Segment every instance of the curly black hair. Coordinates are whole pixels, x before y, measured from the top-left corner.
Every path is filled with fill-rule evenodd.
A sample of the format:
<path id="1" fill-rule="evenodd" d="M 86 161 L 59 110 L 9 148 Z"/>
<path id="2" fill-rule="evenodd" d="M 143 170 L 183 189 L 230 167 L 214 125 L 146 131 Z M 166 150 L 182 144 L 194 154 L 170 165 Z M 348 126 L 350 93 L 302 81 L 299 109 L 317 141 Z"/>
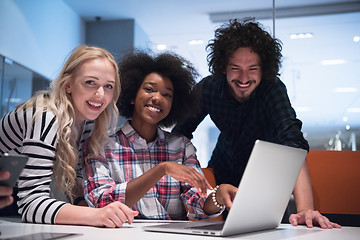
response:
<path id="1" fill-rule="evenodd" d="M 131 118 L 134 111 L 134 104 L 131 104 L 131 101 L 135 100 L 137 94 L 145 77 L 153 72 L 167 78 L 172 82 L 174 89 L 173 100 L 171 109 L 169 113 L 164 119 L 159 122 L 159 126 L 169 127 L 176 123 L 180 122 L 186 119 L 192 108 L 193 102 L 193 98 L 191 92 L 196 82 L 195 80 L 199 75 L 197 71 L 191 63 L 182 57 L 172 52 L 166 52 L 156 55 L 147 51 L 135 50 L 128 54 L 120 61 L 119 66 L 121 85 L 121 93 L 117 103 L 120 114 L 127 118 Z"/>
<path id="2" fill-rule="evenodd" d="M 273 37 L 266 31 L 265 31 L 260 23 L 247 20 L 240 22 L 236 19 L 232 19 L 228 23 L 223 25 L 215 31 L 215 38 L 209 41 L 209 43 L 206 47 L 209 52 L 207 59 L 209 66 L 209 71 L 215 75 L 224 75 L 225 70 L 229 59 L 238 48 L 245 47 L 249 47 L 260 56 L 260 63 L 262 71 L 262 83 L 274 83 L 279 75 L 279 70 L 281 66 L 282 50 L 281 41 Z"/>

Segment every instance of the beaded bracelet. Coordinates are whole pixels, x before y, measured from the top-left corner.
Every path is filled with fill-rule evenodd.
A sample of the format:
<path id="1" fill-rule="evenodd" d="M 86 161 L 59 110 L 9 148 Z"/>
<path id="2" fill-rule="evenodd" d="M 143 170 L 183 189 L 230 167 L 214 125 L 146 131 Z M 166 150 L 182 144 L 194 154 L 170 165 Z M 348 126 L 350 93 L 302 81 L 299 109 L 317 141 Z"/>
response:
<path id="1" fill-rule="evenodd" d="M 218 203 L 216 199 L 216 193 L 219 187 L 219 185 L 218 185 L 213 189 L 212 196 L 212 200 L 215 206 L 216 206 L 221 209 L 225 208 L 225 206 Z"/>

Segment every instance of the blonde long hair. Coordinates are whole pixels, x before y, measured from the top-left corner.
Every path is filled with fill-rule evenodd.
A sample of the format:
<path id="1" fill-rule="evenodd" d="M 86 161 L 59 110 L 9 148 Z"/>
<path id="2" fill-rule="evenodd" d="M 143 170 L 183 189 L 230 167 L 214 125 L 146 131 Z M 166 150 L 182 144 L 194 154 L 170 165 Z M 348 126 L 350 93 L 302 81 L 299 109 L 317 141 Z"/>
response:
<path id="1" fill-rule="evenodd" d="M 93 46 L 81 45 L 73 50 L 64 65 L 57 79 L 52 82 L 48 94 L 49 98 L 45 101 L 38 101 L 44 94 L 44 92 L 38 94 L 21 106 L 33 106 L 36 102 L 36 109 L 35 116 L 45 110 L 52 111 L 55 115 L 58 121 L 57 142 L 53 175 L 56 185 L 60 187 L 72 202 L 73 198 L 72 191 L 76 180 L 76 173 L 75 169 L 78 161 L 78 154 L 77 141 L 79 137 L 79 131 L 74 127 L 75 121 L 75 113 L 72 100 L 71 95 L 66 93 L 66 87 L 70 81 L 72 81 L 76 72 L 84 62 L 93 59 L 103 58 L 108 59 L 115 69 L 115 82 L 114 95 L 112 100 L 108 107 L 101 113 L 95 121 L 94 129 L 90 138 L 90 155 L 98 155 L 99 151 L 104 147 L 108 138 L 108 131 L 110 127 L 115 127 L 117 123 L 118 111 L 116 106 L 116 102 L 120 94 L 120 81 L 118 73 L 118 66 L 113 56 L 106 50 Z M 39 105 L 42 102 L 44 103 Z"/>

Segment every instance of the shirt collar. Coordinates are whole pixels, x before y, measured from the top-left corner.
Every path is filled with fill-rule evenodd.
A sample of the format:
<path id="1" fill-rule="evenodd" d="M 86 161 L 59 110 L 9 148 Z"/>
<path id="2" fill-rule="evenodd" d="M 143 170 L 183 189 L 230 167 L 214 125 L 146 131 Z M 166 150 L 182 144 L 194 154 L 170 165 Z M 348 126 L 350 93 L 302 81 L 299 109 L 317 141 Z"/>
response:
<path id="1" fill-rule="evenodd" d="M 133 128 L 131 125 L 129 120 L 126 120 L 123 125 L 120 127 L 122 131 L 129 140 L 129 141 L 133 142 L 138 138 L 143 139 Z M 159 127 L 157 129 L 157 136 L 155 140 L 152 142 L 158 142 L 158 144 L 165 141 L 165 134 L 163 130 Z"/>
<path id="2" fill-rule="evenodd" d="M 229 96 L 228 92 L 226 90 L 227 85 L 227 81 L 226 76 L 222 76 L 221 78 L 221 82 L 222 84 L 220 86 L 220 98 L 223 99 L 228 98 Z"/>

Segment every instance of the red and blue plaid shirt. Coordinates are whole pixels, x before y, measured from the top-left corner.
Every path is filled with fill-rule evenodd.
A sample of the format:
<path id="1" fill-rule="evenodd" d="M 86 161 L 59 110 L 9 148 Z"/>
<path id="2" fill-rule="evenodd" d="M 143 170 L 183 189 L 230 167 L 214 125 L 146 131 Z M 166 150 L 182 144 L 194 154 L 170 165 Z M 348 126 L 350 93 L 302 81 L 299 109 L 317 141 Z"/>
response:
<path id="1" fill-rule="evenodd" d="M 186 137 L 166 132 L 159 128 L 157 131 L 157 139 L 150 143 L 146 143 L 146 140 L 140 137 L 128 122 L 125 122 L 123 126 L 114 134 L 110 138 L 109 142 L 99 157 L 95 158 L 86 159 L 85 199 L 91 207 L 103 207 L 114 201 L 125 202 L 125 195 L 127 183 L 164 161 L 170 161 L 195 168 L 198 171 L 202 173 L 200 165 L 196 157 L 196 149 Z M 212 217 L 221 213 L 209 216 L 204 213 L 203 206 L 206 199 L 200 197 L 196 189 L 184 182 L 180 182 L 169 176 L 165 175 L 140 199 L 132 209 L 140 212 L 138 217 L 149 219 L 178 219 L 197 218 L 199 219 Z M 88 142 L 84 142 L 84 156 L 87 156 Z M 188 207 L 188 211 L 187 217 L 184 204 Z"/>

